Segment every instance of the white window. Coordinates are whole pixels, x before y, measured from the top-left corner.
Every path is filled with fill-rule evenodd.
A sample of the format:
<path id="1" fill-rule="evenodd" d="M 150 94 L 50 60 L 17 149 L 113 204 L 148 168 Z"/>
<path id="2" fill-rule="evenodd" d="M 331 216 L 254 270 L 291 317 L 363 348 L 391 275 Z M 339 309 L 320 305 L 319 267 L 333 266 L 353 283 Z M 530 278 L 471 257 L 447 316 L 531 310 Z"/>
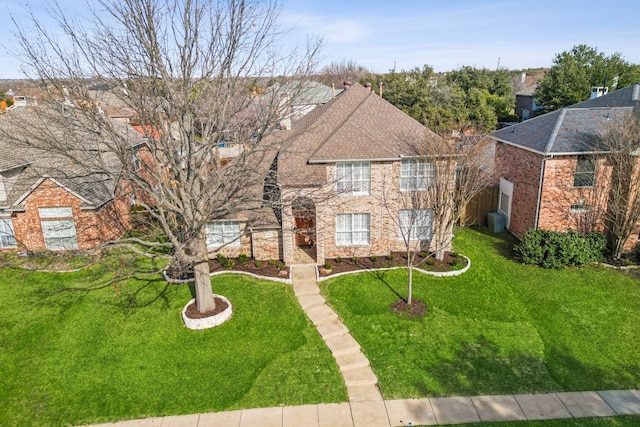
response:
<path id="1" fill-rule="evenodd" d="M 12 222 L 10 218 L 0 218 L 0 248 L 7 248 L 16 247 L 16 242 L 13 229 Z"/>
<path id="2" fill-rule="evenodd" d="M 409 237 L 410 240 L 431 240 L 432 236 L 433 216 L 433 211 L 430 209 L 404 209 L 400 211 L 399 217 L 400 227 L 400 237 L 403 239 Z"/>
<path id="3" fill-rule="evenodd" d="M 509 227 L 513 190 L 514 184 L 505 179 L 501 178 L 500 181 L 500 191 L 498 212 L 506 217 L 506 226 Z"/>
<path id="4" fill-rule="evenodd" d="M 76 235 L 76 231 L 71 207 L 50 207 L 48 208 L 39 208 L 39 215 L 41 219 L 41 224 L 46 248 L 50 250 L 62 250 L 77 249 L 78 245 Z"/>
<path id="5" fill-rule="evenodd" d="M 573 213 L 587 213 L 591 210 L 590 206 L 583 204 L 576 204 L 570 206 L 570 212 Z"/>
<path id="6" fill-rule="evenodd" d="M 131 160 L 132 170 L 135 172 L 139 171 L 141 167 L 141 164 L 137 154 L 131 154 Z"/>
<path id="7" fill-rule="evenodd" d="M 423 159 L 403 159 L 401 163 L 401 191 L 419 191 L 426 190 L 429 186 L 433 184 L 435 177 L 435 166 L 433 162 Z"/>
<path id="8" fill-rule="evenodd" d="M 359 245 L 369 245 L 370 241 L 370 214 L 366 213 L 367 214 L 338 214 L 336 217 L 336 241 L 338 246 Z"/>
<path id="9" fill-rule="evenodd" d="M 212 247 L 231 246 L 236 247 L 241 246 L 241 242 L 240 223 L 236 221 L 217 221 L 207 223 L 206 228 L 206 238 L 207 246 Z"/>
<path id="10" fill-rule="evenodd" d="M 370 162 L 352 162 L 350 163 L 336 163 L 337 192 L 340 194 L 365 195 L 370 193 Z"/>

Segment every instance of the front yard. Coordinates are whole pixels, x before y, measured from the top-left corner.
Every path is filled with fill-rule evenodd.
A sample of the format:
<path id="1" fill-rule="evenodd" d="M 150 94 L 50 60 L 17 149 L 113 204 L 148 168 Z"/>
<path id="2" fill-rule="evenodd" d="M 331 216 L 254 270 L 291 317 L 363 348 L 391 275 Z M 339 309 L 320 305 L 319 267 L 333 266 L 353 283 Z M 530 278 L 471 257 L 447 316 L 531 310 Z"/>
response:
<path id="1" fill-rule="evenodd" d="M 258 280 L 236 275 L 215 276 L 212 280 L 215 292 L 227 296 L 234 306 L 233 318 L 223 325 L 207 331 L 190 331 L 183 326 L 179 312 L 191 297 L 189 285 L 169 285 L 157 276 L 113 281 L 113 274 L 99 265 L 88 270 L 63 274 L 29 272 L 5 268 L 0 273 L 0 426 L 31 426 L 74 425 L 152 416 L 312 403 L 346 401 L 347 395 L 337 365 L 317 332 L 301 310 L 289 285 Z"/>
<path id="2" fill-rule="evenodd" d="M 237 275 L 213 276 L 214 291 L 228 297 L 234 306 L 233 320 L 213 329 L 198 332 L 185 329 L 178 313 L 193 294 L 188 285 L 170 285 L 156 275 L 129 277 L 122 273 L 130 267 L 118 258 L 72 273 L 44 273 L 4 267 L 0 274 L 0 425 L 73 425 L 154 416 L 312 403 L 347 401 L 347 394 L 335 361 L 294 297 L 291 286 Z M 473 260 L 470 271 L 458 277 L 437 277 L 414 274 L 414 297 L 426 301 L 429 311 L 422 320 L 406 320 L 392 313 L 389 306 L 406 292 L 406 270 L 367 272 L 333 278 L 321 283 L 322 290 L 361 345 L 377 375 L 385 399 L 418 397 L 639 388 L 640 384 L 640 279 L 605 267 L 557 270 L 544 270 L 510 261 L 511 239 L 476 229 L 461 229 L 456 239 L 456 249 Z M 626 425 L 619 418 L 593 421 L 594 425 Z"/>
<path id="3" fill-rule="evenodd" d="M 640 280 L 605 267 L 588 267 L 580 269 L 546 270 L 510 261 L 511 240 L 505 235 L 494 235 L 474 229 L 461 229 L 455 240 L 456 249 L 472 259 L 472 268 L 462 276 L 442 278 L 415 274 L 413 296 L 426 302 L 430 312 L 421 320 L 405 320 L 392 313 L 388 306 L 406 293 L 406 269 L 344 276 L 323 282 L 322 291 L 361 345 L 378 377 L 384 397 L 388 399 L 418 397 L 640 388 L 640 333 Z"/>

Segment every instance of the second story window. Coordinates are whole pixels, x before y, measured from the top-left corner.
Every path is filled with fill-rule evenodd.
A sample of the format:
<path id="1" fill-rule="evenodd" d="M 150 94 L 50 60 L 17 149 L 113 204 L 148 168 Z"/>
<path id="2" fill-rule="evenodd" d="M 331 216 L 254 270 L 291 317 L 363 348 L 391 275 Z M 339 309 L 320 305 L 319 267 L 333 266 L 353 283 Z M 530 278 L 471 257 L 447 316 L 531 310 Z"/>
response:
<path id="1" fill-rule="evenodd" d="M 596 163 L 593 157 L 589 156 L 578 156 L 576 164 L 576 168 L 574 176 L 574 187 L 592 187 L 595 181 L 596 167 Z"/>
<path id="2" fill-rule="evenodd" d="M 337 191 L 339 194 L 362 195 L 368 195 L 370 192 L 370 162 L 350 162 L 348 163 L 337 163 L 336 166 Z"/>
<path id="3" fill-rule="evenodd" d="M 415 159 L 409 158 L 407 159 L 403 159 L 401 165 L 401 177 L 400 182 L 402 191 L 423 191 L 433 184 L 435 177 L 435 166 L 433 162 L 423 159 Z"/>

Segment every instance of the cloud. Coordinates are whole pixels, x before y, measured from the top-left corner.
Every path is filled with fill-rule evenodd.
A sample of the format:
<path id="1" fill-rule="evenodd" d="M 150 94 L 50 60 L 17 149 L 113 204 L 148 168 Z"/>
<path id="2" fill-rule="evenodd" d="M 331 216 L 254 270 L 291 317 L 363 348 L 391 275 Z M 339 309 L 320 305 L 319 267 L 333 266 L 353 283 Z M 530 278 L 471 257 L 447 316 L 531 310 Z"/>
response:
<path id="1" fill-rule="evenodd" d="M 317 34 L 323 37 L 326 42 L 333 43 L 354 43 L 363 41 L 369 38 L 374 33 L 373 26 L 363 21 L 351 18 L 341 18 L 333 19 L 329 16 L 295 14 L 289 14 L 282 17 L 285 23 L 294 27 L 296 32 L 308 34 Z"/>

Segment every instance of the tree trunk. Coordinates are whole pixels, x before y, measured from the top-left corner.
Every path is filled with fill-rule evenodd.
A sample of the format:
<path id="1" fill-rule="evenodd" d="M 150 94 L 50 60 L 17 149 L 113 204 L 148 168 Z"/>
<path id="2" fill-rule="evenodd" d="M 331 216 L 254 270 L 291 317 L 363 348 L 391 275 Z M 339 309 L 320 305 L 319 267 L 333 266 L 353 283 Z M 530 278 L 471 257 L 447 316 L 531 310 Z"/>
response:
<path id="1" fill-rule="evenodd" d="M 408 269 L 409 276 L 408 281 L 408 291 L 407 304 L 410 305 L 412 304 L 412 282 L 413 270 L 413 266 L 411 262 Z"/>
<path id="2" fill-rule="evenodd" d="M 191 259 L 194 269 L 194 281 L 196 297 L 196 305 L 198 312 L 205 313 L 214 310 L 216 306 L 212 290 L 208 257 L 205 239 L 195 239 L 192 245 Z"/>

